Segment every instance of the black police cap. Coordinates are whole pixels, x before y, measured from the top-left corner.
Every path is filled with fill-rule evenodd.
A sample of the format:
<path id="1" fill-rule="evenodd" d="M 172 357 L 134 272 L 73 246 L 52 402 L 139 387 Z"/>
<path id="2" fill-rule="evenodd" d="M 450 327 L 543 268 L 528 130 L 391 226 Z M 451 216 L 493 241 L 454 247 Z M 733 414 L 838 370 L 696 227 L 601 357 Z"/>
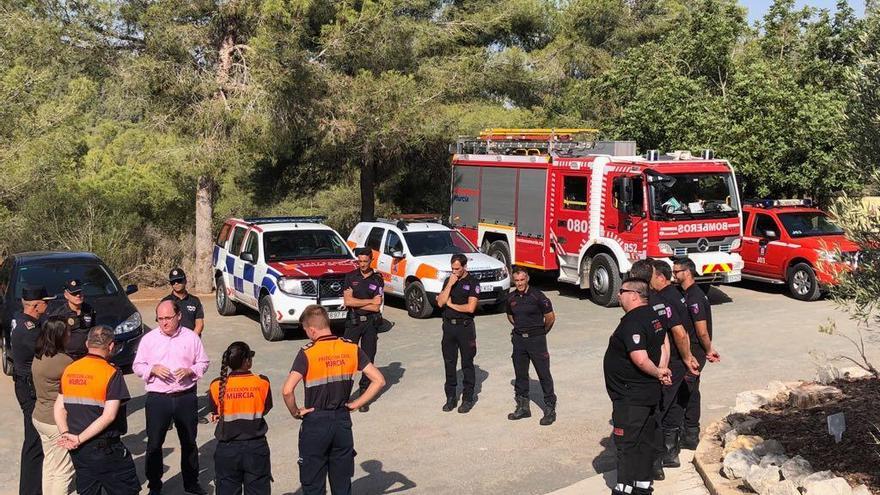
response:
<path id="1" fill-rule="evenodd" d="M 170 271 L 168 278 L 169 279 L 169 283 L 173 283 L 179 281 L 186 281 L 186 275 L 182 268 L 177 267 Z"/>
<path id="2" fill-rule="evenodd" d="M 81 281 L 76 279 L 72 279 L 67 281 L 65 285 L 65 290 L 72 294 L 78 293 L 83 290 Z"/>
<path id="3" fill-rule="evenodd" d="M 44 286 L 27 286 L 22 289 L 22 294 L 21 298 L 25 301 L 29 301 L 48 300 L 54 299 L 55 297 L 49 296 Z"/>

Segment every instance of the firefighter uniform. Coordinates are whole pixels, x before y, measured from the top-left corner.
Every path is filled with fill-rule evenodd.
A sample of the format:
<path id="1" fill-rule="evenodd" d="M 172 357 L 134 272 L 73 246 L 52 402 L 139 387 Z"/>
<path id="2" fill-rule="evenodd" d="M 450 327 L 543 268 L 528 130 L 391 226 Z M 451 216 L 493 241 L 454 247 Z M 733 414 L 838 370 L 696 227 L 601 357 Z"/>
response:
<path id="1" fill-rule="evenodd" d="M 511 316 L 513 323 L 511 338 L 513 350 L 512 357 L 515 375 L 514 390 L 517 398 L 528 400 L 529 394 L 529 365 L 533 363 L 543 391 L 545 404 L 549 408 L 555 408 L 557 397 L 554 391 L 554 385 L 550 369 L 550 358 L 546 339 L 547 330 L 544 324 L 544 315 L 553 312 L 552 303 L 542 292 L 532 287 L 528 287 L 524 293 L 517 290 L 510 293 L 506 302 L 507 314 Z"/>
<path id="2" fill-rule="evenodd" d="M 79 311 L 72 309 L 66 300 L 61 299 L 50 306 L 47 312 L 47 316 L 54 317 L 63 317 L 70 327 L 70 336 L 66 348 L 66 353 L 74 359 L 78 359 L 87 353 L 86 342 L 89 330 L 96 324 L 96 315 L 95 311 L 88 303 L 84 302 L 81 306 Z M 82 292 L 82 283 L 78 280 L 69 280 L 65 286 L 65 290 L 71 293 Z"/>
<path id="3" fill-rule="evenodd" d="M 356 373 L 363 370 L 370 362 L 365 352 L 352 342 L 346 339 L 329 335 L 320 338 L 302 348 L 295 358 L 291 370 L 304 376 L 304 408 L 314 408 L 315 410 L 303 416 L 299 437 L 299 466 L 303 495 L 324 495 L 328 474 L 332 495 L 350 495 L 355 453 L 350 412 L 346 405 L 351 394 Z"/>
<path id="4" fill-rule="evenodd" d="M 216 379 L 210 384 L 209 393 L 211 411 L 215 414 L 219 413 L 221 391 L 223 395 L 223 415 L 215 430 L 215 437 L 218 441 L 214 456 L 215 486 L 217 495 L 240 494 L 243 488 L 246 494 L 261 495 L 271 493 L 271 474 L 270 451 L 266 437 L 268 426 L 264 418 L 272 407 L 272 397 L 269 379 L 262 375 L 256 375 L 248 371 L 234 371 L 228 376 L 224 385 L 222 379 Z"/>
<path id="5" fill-rule="evenodd" d="M 32 417 L 36 401 L 36 393 L 31 372 L 31 366 L 34 358 L 36 342 L 40 327 L 39 321 L 22 312 L 17 312 L 12 319 L 10 339 L 13 364 L 13 375 L 15 395 L 23 414 L 24 424 L 24 438 L 21 451 L 21 463 L 19 485 L 20 495 L 41 494 L 43 452 L 40 437 L 32 422 Z M 45 289 L 26 288 L 21 297 L 27 301 L 48 299 Z"/>
<path id="6" fill-rule="evenodd" d="M 345 326 L 344 338 L 359 344 L 372 363 L 375 359 L 377 350 L 378 328 L 381 323 L 381 313 L 357 308 L 349 309 Z M 352 296 L 356 299 L 369 300 L 384 294 L 384 281 L 380 275 L 373 271 L 365 278 L 358 268 L 346 275 L 344 281 L 344 290 L 352 289 Z M 366 376 L 362 376 L 359 383 L 359 389 L 362 393 L 369 385 L 370 381 Z"/>
<path id="7" fill-rule="evenodd" d="M 612 419 L 614 440 L 617 457 L 617 480 L 626 487 L 613 493 L 651 494 L 652 464 L 657 452 L 656 437 L 657 420 L 655 416 L 661 396 L 661 385 L 657 378 L 645 374 L 631 361 L 630 352 L 644 350 L 655 365 L 659 365 L 666 331 L 660 319 L 651 306 L 641 306 L 626 313 L 610 338 L 603 362 L 606 389 L 613 405 Z"/>
<path id="8" fill-rule="evenodd" d="M 462 401 L 470 403 L 474 402 L 475 377 L 474 358 L 477 353 L 476 332 L 473 314 L 461 312 L 453 309 L 446 305 L 443 309 L 443 315 L 441 347 L 445 368 L 445 382 L 444 389 L 448 401 L 457 399 L 457 364 L 459 352 L 461 354 L 463 381 Z M 458 279 L 451 290 L 449 299 L 453 304 L 460 305 L 467 304 L 469 297 L 479 297 L 480 292 L 479 283 L 469 272 L 464 278 Z M 449 280 L 444 281 L 444 291 Z"/>
<path id="9" fill-rule="evenodd" d="M 695 376 L 688 373 L 685 382 L 687 386 L 686 395 L 686 403 L 684 415 L 684 426 L 689 437 L 692 441 L 698 441 L 700 418 L 701 414 L 700 375 Z M 705 321 L 710 340 L 713 336 L 711 306 L 705 294 L 695 282 L 685 290 L 684 298 L 689 317 L 693 324 L 700 321 Z M 691 351 L 698 361 L 701 370 L 704 370 L 707 358 L 706 351 L 695 336 L 691 341 Z"/>
<path id="10" fill-rule="evenodd" d="M 69 433 L 79 435 L 103 414 L 105 402 L 111 400 L 121 401 L 116 418 L 106 429 L 70 452 L 76 473 L 76 490 L 81 495 L 99 495 L 103 492 L 116 495 L 134 495 L 140 493 L 140 484 L 131 455 L 119 438 L 127 432 L 126 403 L 131 397 L 124 381 L 122 372 L 104 358 L 93 354 L 89 354 L 66 367 L 61 379 L 60 392 L 64 398 Z"/>

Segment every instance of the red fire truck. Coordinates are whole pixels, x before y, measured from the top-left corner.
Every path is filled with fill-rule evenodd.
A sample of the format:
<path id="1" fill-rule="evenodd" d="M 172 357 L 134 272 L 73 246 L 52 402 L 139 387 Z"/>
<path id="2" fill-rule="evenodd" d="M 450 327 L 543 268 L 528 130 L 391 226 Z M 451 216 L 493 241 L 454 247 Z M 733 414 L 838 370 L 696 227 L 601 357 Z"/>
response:
<path id="1" fill-rule="evenodd" d="M 537 270 L 558 271 L 558 280 L 589 288 L 595 303 L 609 307 L 616 304 L 622 275 L 630 270 L 633 261 L 647 257 L 668 259 L 683 255 L 695 260 L 701 283 L 726 283 L 740 281 L 743 263 L 739 253 L 742 236 L 740 202 L 733 168 L 727 161 L 715 159 L 709 149 L 696 158 L 684 151 L 662 156 L 655 150 L 638 157 L 633 141 L 595 141 L 595 129 L 490 129 L 473 138 L 461 138 L 453 147 L 450 221 L 453 225 L 484 251 L 509 264 Z"/>

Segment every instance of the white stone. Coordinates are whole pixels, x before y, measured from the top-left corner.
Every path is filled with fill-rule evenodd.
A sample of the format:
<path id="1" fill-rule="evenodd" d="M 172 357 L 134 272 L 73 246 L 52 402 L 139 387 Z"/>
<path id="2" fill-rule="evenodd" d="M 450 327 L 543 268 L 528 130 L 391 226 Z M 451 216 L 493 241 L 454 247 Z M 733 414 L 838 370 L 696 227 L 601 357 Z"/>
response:
<path id="1" fill-rule="evenodd" d="M 806 476 L 800 481 L 799 486 L 804 487 L 811 483 L 833 479 L 836 477 L 831 471 L 820 471 L 810 474 Z"/>
<path id="2" fill-rule="evenodd" d="M 787 385 L 780 381 L 770 381 L 768 384 L 768 389 L 774 396 L 782 393 L 786 393 L 791 389 Z"/>
<path id="3" fill-rule="evenodd" d="M 785 480 L 780 482 L 773 485 L 768 486 L 765 492 L 764 492 L 759 495 L 801 495 L 796 485 L 790 481 Z"/>
<path id="4" fill-rule="evenodd" d="M 830 479 L 807 483 L 805 486 L 805 495 L 852 495 L 852 490 L 847 481 L 842 478 L 837 477 Z"/>
<path id="5" fill-rule="evenodd" d="M 807 460 L 800 456 L 795 456 L 784 463 L 781 468 L 784 479 L 788 480 L 799 486 L 803 479 L 812 473 L 812 467 Z"/>
<path id="6" fill-rule="evenodd" d="M 779 467 L 774 466 L 764 467 L 757 465 L 751 465 L 745 479 L 747 486 L 756 492 L 760 494 L 765 492 L 769 486 L 778 483 L 781 477 Z"/>
<path id="7" fill-rule="evenodd" d="M 725 455 L 722 469 L 725 476 L 729 479 L 733 479 L 744 478 L 748 473 L 751 466 L 759 464 L 759 458 L 750 451 L 745 449 L 739 449 Z"/>
<path id="8" fill-rule="evenodd" d="M 784 448 L 780 442 L 776 440 L 772 439 L 768 439 L 757 445 L 755 447 L 753 450 L 756 455 L 760 456 L 764 456 L 770 454 L 784 454 Z"/>
<path id="9" fill-rule="evenodd" d="M 858 366 L 854 366 L 850 367 L 839 368 L 840 376 L 846 378 L 851 379 L 855 379 L 873 376 L 871 373 Z"/>
<path id="10" fill-rule="evenodd" d="M 736 439 L 739 435 L 735 429 L 728 431 L 723 435 L 722 441 L 722 445 L 725 446 L 732 444 Z"/>
<path id="11" fill-rule="evenodd" d="M 761 458 L 760 463 L 761 467 L 776 466 L 780 467 L 790 459 L 786 455 L 782 454 L 767 454 Z"/>
<path id="12" fill-rule="evenodd" d="M 826 385 L 831 383 L 836 380 L 840 378 L 840 372 L 837 367 L 830 364 L 825 365 L 820 367 L 817 372 L 817 382 Z"/>
<path id="13" fill-rule="evenodd" d="M 759 409 L 770 402 L 770 399 L 766 396 L 769 394 L 765 391 L 746 391 L 738 394 L 736 398 L 736 405 L 733 410 L 735 413 L 747 413 L 755 409 Z"/>
<path id="14" fill-rule="evenodd" d="M 858 486 L 852 489 L 852 495 L 872 495 L 870 491 L 867 486 L 863 485 L 858 485 Z"/>

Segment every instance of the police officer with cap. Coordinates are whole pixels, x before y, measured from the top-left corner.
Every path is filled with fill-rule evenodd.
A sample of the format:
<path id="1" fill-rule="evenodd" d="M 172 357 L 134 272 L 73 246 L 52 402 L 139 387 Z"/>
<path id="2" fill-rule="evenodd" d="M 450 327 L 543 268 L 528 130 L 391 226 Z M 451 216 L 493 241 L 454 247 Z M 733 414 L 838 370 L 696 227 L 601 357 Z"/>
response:
<path id="1" fill-rule="evenodd" d="M 355 250 L 358 268 L 346 274 L 344 281 L 344 303 L 348 310 L 344 336 L 348 340 L 359 344 L 371 362 L 374 362 L 377 350 L 378 328 L 381 323 L 381 310 L 383 302 L 384 288 L 384 279 L 371 268 L 372 256 L 372 249 L 362 247 Z M 359 384 L 358 393 L 363 394 L 371 383 L 367 375 L 362 375 Z M 368 412 L 369 404 L 365 403 L 359 408 L 359 412 Z"/>
<path id="2" fill-rule="evenodd" d="M 36 393 L 31 372 L 31 367 L 35 353 L 36 342 L 40 328 L 39 321 L 47 310 L 49 300 L 53 299 L 42 286 L 23 287 L 21 296 L 22 310 L 14 315 L 11 325 L 11 353 L 13 361 L 13 375 L 15 394 L 23 414 L 24 424 L 24 439 L 21 452 L 21 463 L 19 483 L 19 493 L 23 495 L 40 494 L 42 489 L 42 471 L 43 453 L 40 437 L 32 422 L 32 416 L 36 401 Z"/>
<path id="3" fill-rule="evenodd" d="M 550 359 L 546 337 L 555 322 L 555 314 L 550 300 L 540 291 L 529 286 L 529 275 L 523 267 L 514 267 L 512 273 L 515 290 L 510 293 L 506 302 L 508 320 L 513 326 L 511 337 L 513 349 L 512 358 L 515 375 L 514 383 L 516 410 L 507 416 L 509 420 L 516 420 L 530 417 L 529 380 L 529 364 L 533 363 L 544 393 L 545 411 L 540 423 L 544 426 L 550 425 L 555 421 L 557 397 L 554 391 L 554 384 L 550 369 Z"/>
<path id="4" fill-rule="evenodd" d="M 652 466 L 657 450 L 656 443 L 657 410 L 661 395 L 661 384 L 670 382 L 671 371 L 662 365 L 668 355 L 669 343 L 665 328 L 656 313 L 648 304 L 648 285 L 643 279 L 628 278 L 622 282 L 619 292 L 620 304 L 626 313 L 610 338 L 603 362 L 606 389 L 613 405 L 612 417 L 614 442 L 617 454 L 617 482 L 611 493 L 615 495 L 647 495 L 653 493 L 652 482 Z"/>
<path id="5" fill-rule="evenodd" d="M 63 317 L 71 329 L 70 335 L 65 352 L 75 360 L 87 354 L 86 341 L 90 328 L 96 324 L 96 311 L 84 300 L 83 283 L 77 279 L 71 279 L 65 283 L 63 295 L 65 299 L 52 304 L 47 312 L 47 316 Z"/>
<path id="6" fill-rule="evenodd" d="M 683 292 L 688 315 L 693 323 L 697 339 L 691 342 L 691 350 L 703 370 L 707 361 L 712 363 L 720 361 L 720 355 L 714 347 L 712 341 L 712 320 L 711 307 L 706 295 L 695 281 L 697 274 L 694 261 L 688 258 L 679 258 L 674 261 L 673 270 L 673 275 Z M 696 449 L 699 439 L 700 431 L 701 397 L 699 388 L 701 375 L 695 375 L 688 374 L 685 378 L 686 388 L 683 393 L 682 401 L 686 400 L 684 419 L 684 427 L 681 437 L 680 447 L 691 450 Z"/>
<path id="7" fill-rule="evenodd" d="M 161 300 L 176 302 L 180 312 L 180 326 L 191 330 L 201 337 L 204 326 L 204 312 L 202 303 L 198 297 L 189 293 L 187 289 L 187 280 L 186 275 L 182 268 L 177 267 L 171 270 L 168 277 L 172 292 Z"/>
<path id="8" fill-rule="evenodd" d="M 451 255 L 451 266 L 452 274 L 444 283 L 444 288 L 436 299 L 439 307 L 443 309 L 442 337 L 441 345 L 446 377 L 444 388 L 447 399 L 441 410 L 448 412 L 455 408 L 457 401 L 457 364 L 459 352 L 461 354 L 463 381 L 462 403 L 458 409 L 458 413 L 468 413 L 475 404 L 474 390 L 476 377 L 473 360 L 477 353 L 475 324 L 473 316 L 477 308 L 480 290 L 478 281 L 466 271 L 467 258 L 464 254 L 459 253 Z"/>

